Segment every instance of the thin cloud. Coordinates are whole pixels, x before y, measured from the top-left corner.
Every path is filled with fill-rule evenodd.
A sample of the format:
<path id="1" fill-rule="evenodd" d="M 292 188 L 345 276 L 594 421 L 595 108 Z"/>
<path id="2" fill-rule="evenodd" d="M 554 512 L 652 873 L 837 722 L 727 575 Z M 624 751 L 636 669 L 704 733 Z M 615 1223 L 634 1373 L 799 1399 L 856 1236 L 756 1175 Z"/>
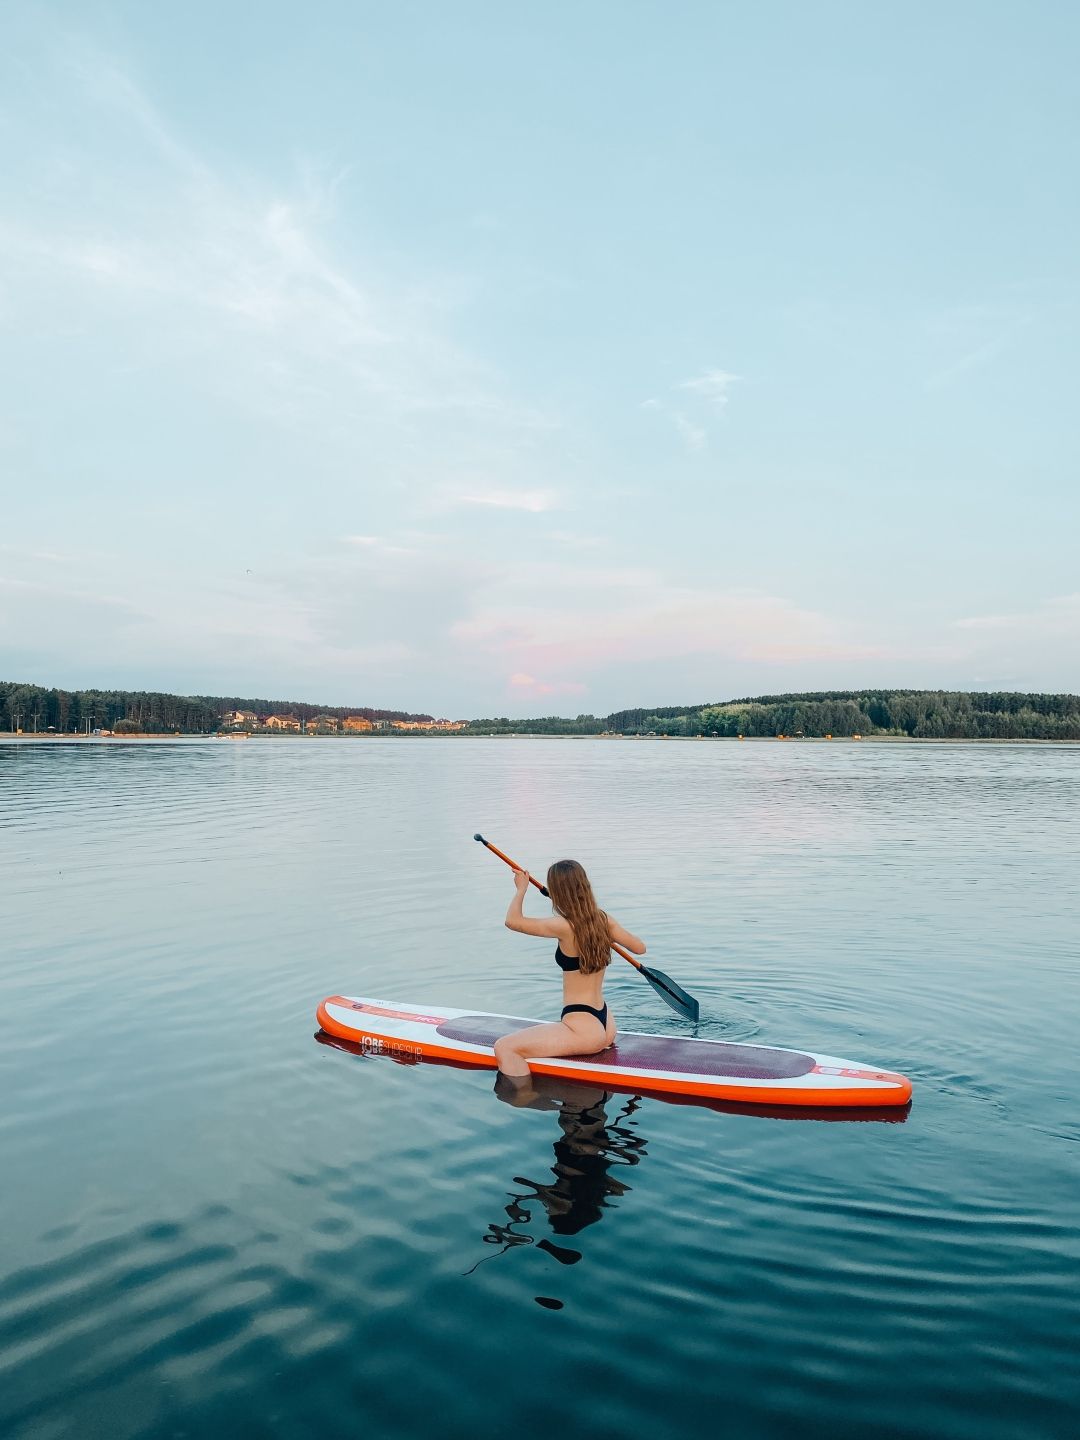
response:
<path id="1" fill-rule="evenodd" d="M 730 387 L 742 378 L 731 372 L 715 368 L 706 371 L 702 375 L 681 381 L 671 387 L 672 391 L 685 395 L 692 408 L 687 409 L 687 403 L 673 403 L 667 399 L 655 396 L 641 402 L 641 408 L 655 411 L 670 421 L 688 451 L 698 454 L 707 447 L 710 422 L 724 412 L 728 405 Z"/>
<path id="2" fill-rule="evenodd" d="M 695 452 L 704 449 L 707 441 L 707 432 L 705 428 L 694 423 L 682 412 L 673 410 L 669 413 L 680 435 L 686 444 L 688 449 Z"/>
<path id="3" fill-rule="evenodd" d="M 609 543 L 604 537 L 599 536 L 581 535 L 566 531 L 550 531 L 545 534 L 544 539 L 564 546 L 571 549 L 597 549 Z"/>
<path id="4" fill-rule="evenodd" d="M 559 507 L 559 502 L 553 492 L 537 490 L 522 491 L 500 490 L 492 490 L 467 494 L 457 497 L 457 504 L 464 505 L 484 506 L 502 509 L 518 510 L 533 513 L 542 513 Z"/>
<path id="5" fill-rule="evenodd" d="M 929 338 L 935 350 L 939 352 L 939 362 L 924 381 L 924 388 L 933 391 L 949 388 L 969 375 L 993 365 L 1015 345 L 1024 330 L 1032 323 L 1034 310 L 1021 294 L 999 300 L 951 308 L 933 317 L 927 324 Z"/>
<path id="6" fill-rule="evenodd" d="M 725 409 L 729 402 L 728 392 L 733 384 L 737 383 L 741 377 L 733 373 L 718 369 L 710 369 L 700 376 L 680 382 L 675 388 L 690 392 L 700 398 L 713 408 L 719 410 Z"/>
<path id="7" fill-rule="evenodd" d="M 1002 336 L 977 346 L 961 355 L 953 362 L 928 376 L 924 383 L 926 390 L 937 390 L 946 388 L 970 372 L 982 368 L 996 360 L 1007 348 L 1006 338 Z"/>
<path id="8" fill-rule="evenodd" d="M 525 672 L 517 672 L 509 677 L 508 685 L 519 698 L 535 698 L 559 695 L 580 695 L 586 693 L 587 686 L 579 682 L 562 680 L 550 681 L 541 680 Z"/>
<path id="9" fill-rule="evenodd" d="M 454 625 L 450 634 L 458 644 L 509 659 L 514 674 L 530 677 L 584 673 L 616 663 L 640 664 L 693 656 L 766 664 L 814 661 L 862 661 L 890 656 L 889 649 L 860 635 L 850 622 L 802 607 L 783 597 L 752 591 L 729 591 L 673 585 L 659 575 L 632 571 L 608 576 L 596 587 L 597 576 L 567 565 L 548 564 L 517 568 L 478 594 L 472 615 Z"/>
<path id="10" fill-rule="evenodd" d="M 51 564 L 69 564 L 78 559 L 82 559 L 87 557 L 68 555 L 49 550 L 37 549 L 6 543 L 0 543 L 0 555 L 8 555 L 20 560 L 33 561 L 39 561 Z"/>
<path id="11" fill-rule="evenodd" d="M 432 447 L 448 460 L 467 461 L 477 444 L 513 447 L 523 434 L 552 429 L 552 420 L 506 397 L 496 374 L 446 335 L 447 291 L 428 278 L 393 284 L 371 256 L 345 262 L 336 252 L 334 226 L 342 176 L 302 167 L 288 187 L 220 169 L 174 135 L 170 124 L 135 80 L 109 55 L 69 37 L 64 57 L 70 134 L 58 174 L 96 176 L 90 203 L 78 182 L 24 195 L 22 214 L 0 225 L 0 266 L 19 278 L 13 302 L 37 327 L 53 313 L 78 326 L 88 310 L 95 324 L 106 291 L 115 333 L 128 319 L 137 322 L 125 332 L 133 367 L 197 358 L 199 384 L 244 400 L 280 424 L 315 424 L 340 430 L 346 412 L 371 445 L 378 427 L 388 447 L 416 417 L 426 417 Z M 97 138 L 103 121 L 118 127 L 108 166 L 102 164 Z"/>
<path id="12" fill-rule="evenodd" d="M 417 554 L 419 550 L 414 546 L 404 546 L 393 543 L 380 536 L 360 535 L 344 536 L 342 543 L 355 547 L 363 551 L 375 552 L 384 555 L 411 556 Z"/>
<path id="13" fill-rule="evenodd" d="M 1080 631 L 1080 591 L 1046 600 L 1037 608 L 1026 611 L 960 618 L 953 622 L 955 628 L 970 631 L 996 631 L 1027 632 L 1048 635 L 1069 635 Z"/>

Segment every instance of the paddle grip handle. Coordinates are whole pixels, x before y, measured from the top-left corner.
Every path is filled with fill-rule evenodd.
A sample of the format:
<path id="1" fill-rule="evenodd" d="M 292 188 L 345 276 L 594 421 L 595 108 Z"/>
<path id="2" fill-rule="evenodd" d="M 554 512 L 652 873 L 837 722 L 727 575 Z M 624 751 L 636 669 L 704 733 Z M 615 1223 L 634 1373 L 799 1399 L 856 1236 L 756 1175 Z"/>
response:
<path id="1" fill-rule="evenodd" d="M 474 838 L 514 870 L 522 871 L 524 868 L 479 834 L 475 834 Z M 548 890 L 540 882 L 530 875 L 530 883 L 536 887 L 545 898 L 550 898 Z"/>

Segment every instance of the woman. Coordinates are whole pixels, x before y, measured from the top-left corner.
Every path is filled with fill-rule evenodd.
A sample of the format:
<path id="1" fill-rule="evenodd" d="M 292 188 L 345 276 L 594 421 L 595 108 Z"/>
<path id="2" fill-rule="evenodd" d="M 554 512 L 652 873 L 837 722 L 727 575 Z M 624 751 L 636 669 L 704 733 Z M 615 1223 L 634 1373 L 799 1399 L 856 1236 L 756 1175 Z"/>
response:
<path id="1" fill-rule="evenodd" d="M 532 919 L 523 914 L 523 899 L 531 879 L 527 872 L 514 870 L 515 895 L 506 914 L 506 927 L 520 933 L 557 939 L 555 959 L 563 974 L 563 1008 L 560 1022 L 533 1026 L 500 1038 L 493 1046 L 500 1071 L 511 1078 L 529 1076 L 528 1057 L 592 1054 L 614 1043 L 617 1028 L 603 1000 L 603 981 L 614 941 L 638 955 L 646 954 L 646 945 L 598 908 L 586 873 L 578 862 L 563 859 L 550 866 L 546 882 L 554 913 L 550 919 Z"/>

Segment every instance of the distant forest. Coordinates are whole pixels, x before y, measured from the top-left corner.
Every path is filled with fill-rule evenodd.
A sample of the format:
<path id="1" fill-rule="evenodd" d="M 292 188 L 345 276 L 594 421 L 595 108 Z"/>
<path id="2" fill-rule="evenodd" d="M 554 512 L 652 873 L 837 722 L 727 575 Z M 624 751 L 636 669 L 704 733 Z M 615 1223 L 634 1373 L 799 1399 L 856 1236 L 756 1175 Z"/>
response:
<path id="1" fill-rule="evenodd" d="M 707 704 L 617 711 L 605 716 L 550 717 L 516 720 L 504 717 L 472 720 L 463 734 L 644 735 L 683 737 L 839 737 L 883 735 L 921 739 L 1001 739 L 1080 740 L 1080 695 L 898 690 L 862 690 L 770 695 Z M 101 690 L 66 691 L 0 681 L 0 731 L 53 733 L 119 728 L 151 734 L 216 732 L 228 711 L 247 710 L 260 715 L 283 714 L 308 722 L 319 716 L 363 716 L 370 720 L 431 721 L 431 715 L 363 707 L 332 707 L 294 701 Z"/>
<path id="2" fill-rule="evenodd" d="M 0 681 L 0 732 L 21 729 L 26 733 L 69 733 L 101 728 L 113 730 L 118 725 L 148 734 L 180 733 L 187 734 L 215 733 L 220 727 L 225 713 L 243 709 L 259 715 L 282 714 L 304 721 L 327 715 L 340 720 L 348 716 L 361 716 L 371 720 L 431 720 L 432 716 L 366 707 L 328 707 L 292 701 L 236 697 L 182 696 L 163 693 L 108 690 L 62 690 Z"/>
<path id="3" fill-rule="evenodd" d="M 516 721 L 505 718 L 473 721 L 468 729 L 475 733 L 590 734 L 650 735 L 686 737 L 805 737 L 886 735 L 922 739 L 1011 739 L 1080 740 L 1080 696 L 1068 694 L 891 690 L 817 692 L 753 697 L 702 705 L 617 711 L 605 717 L 579 715 L 574 721 L 557 717 Z"/>

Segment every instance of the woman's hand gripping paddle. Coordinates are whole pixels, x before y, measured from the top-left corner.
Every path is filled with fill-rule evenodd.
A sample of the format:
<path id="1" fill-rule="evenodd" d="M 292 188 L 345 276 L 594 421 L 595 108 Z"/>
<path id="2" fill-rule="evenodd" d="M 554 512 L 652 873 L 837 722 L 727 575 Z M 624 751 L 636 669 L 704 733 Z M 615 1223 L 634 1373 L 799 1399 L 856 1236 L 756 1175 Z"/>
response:
<path id="1" fill-rule="evenodd" d="M 633 965 L 667 1003 L 684 1018 L 696 1023 L 699 1019 L 700 1007 L 698 1001 L 662 972 L 645 965 L 618 944 L 613 942 L 611 948 L 619 955 Z M 520 872 L 523 868 L 481 835 L 477 833 L 473 838 L 515 870 Z M 546 898 L 550 894 L 544 885 L 530 875 L 530 881 Z"/>

